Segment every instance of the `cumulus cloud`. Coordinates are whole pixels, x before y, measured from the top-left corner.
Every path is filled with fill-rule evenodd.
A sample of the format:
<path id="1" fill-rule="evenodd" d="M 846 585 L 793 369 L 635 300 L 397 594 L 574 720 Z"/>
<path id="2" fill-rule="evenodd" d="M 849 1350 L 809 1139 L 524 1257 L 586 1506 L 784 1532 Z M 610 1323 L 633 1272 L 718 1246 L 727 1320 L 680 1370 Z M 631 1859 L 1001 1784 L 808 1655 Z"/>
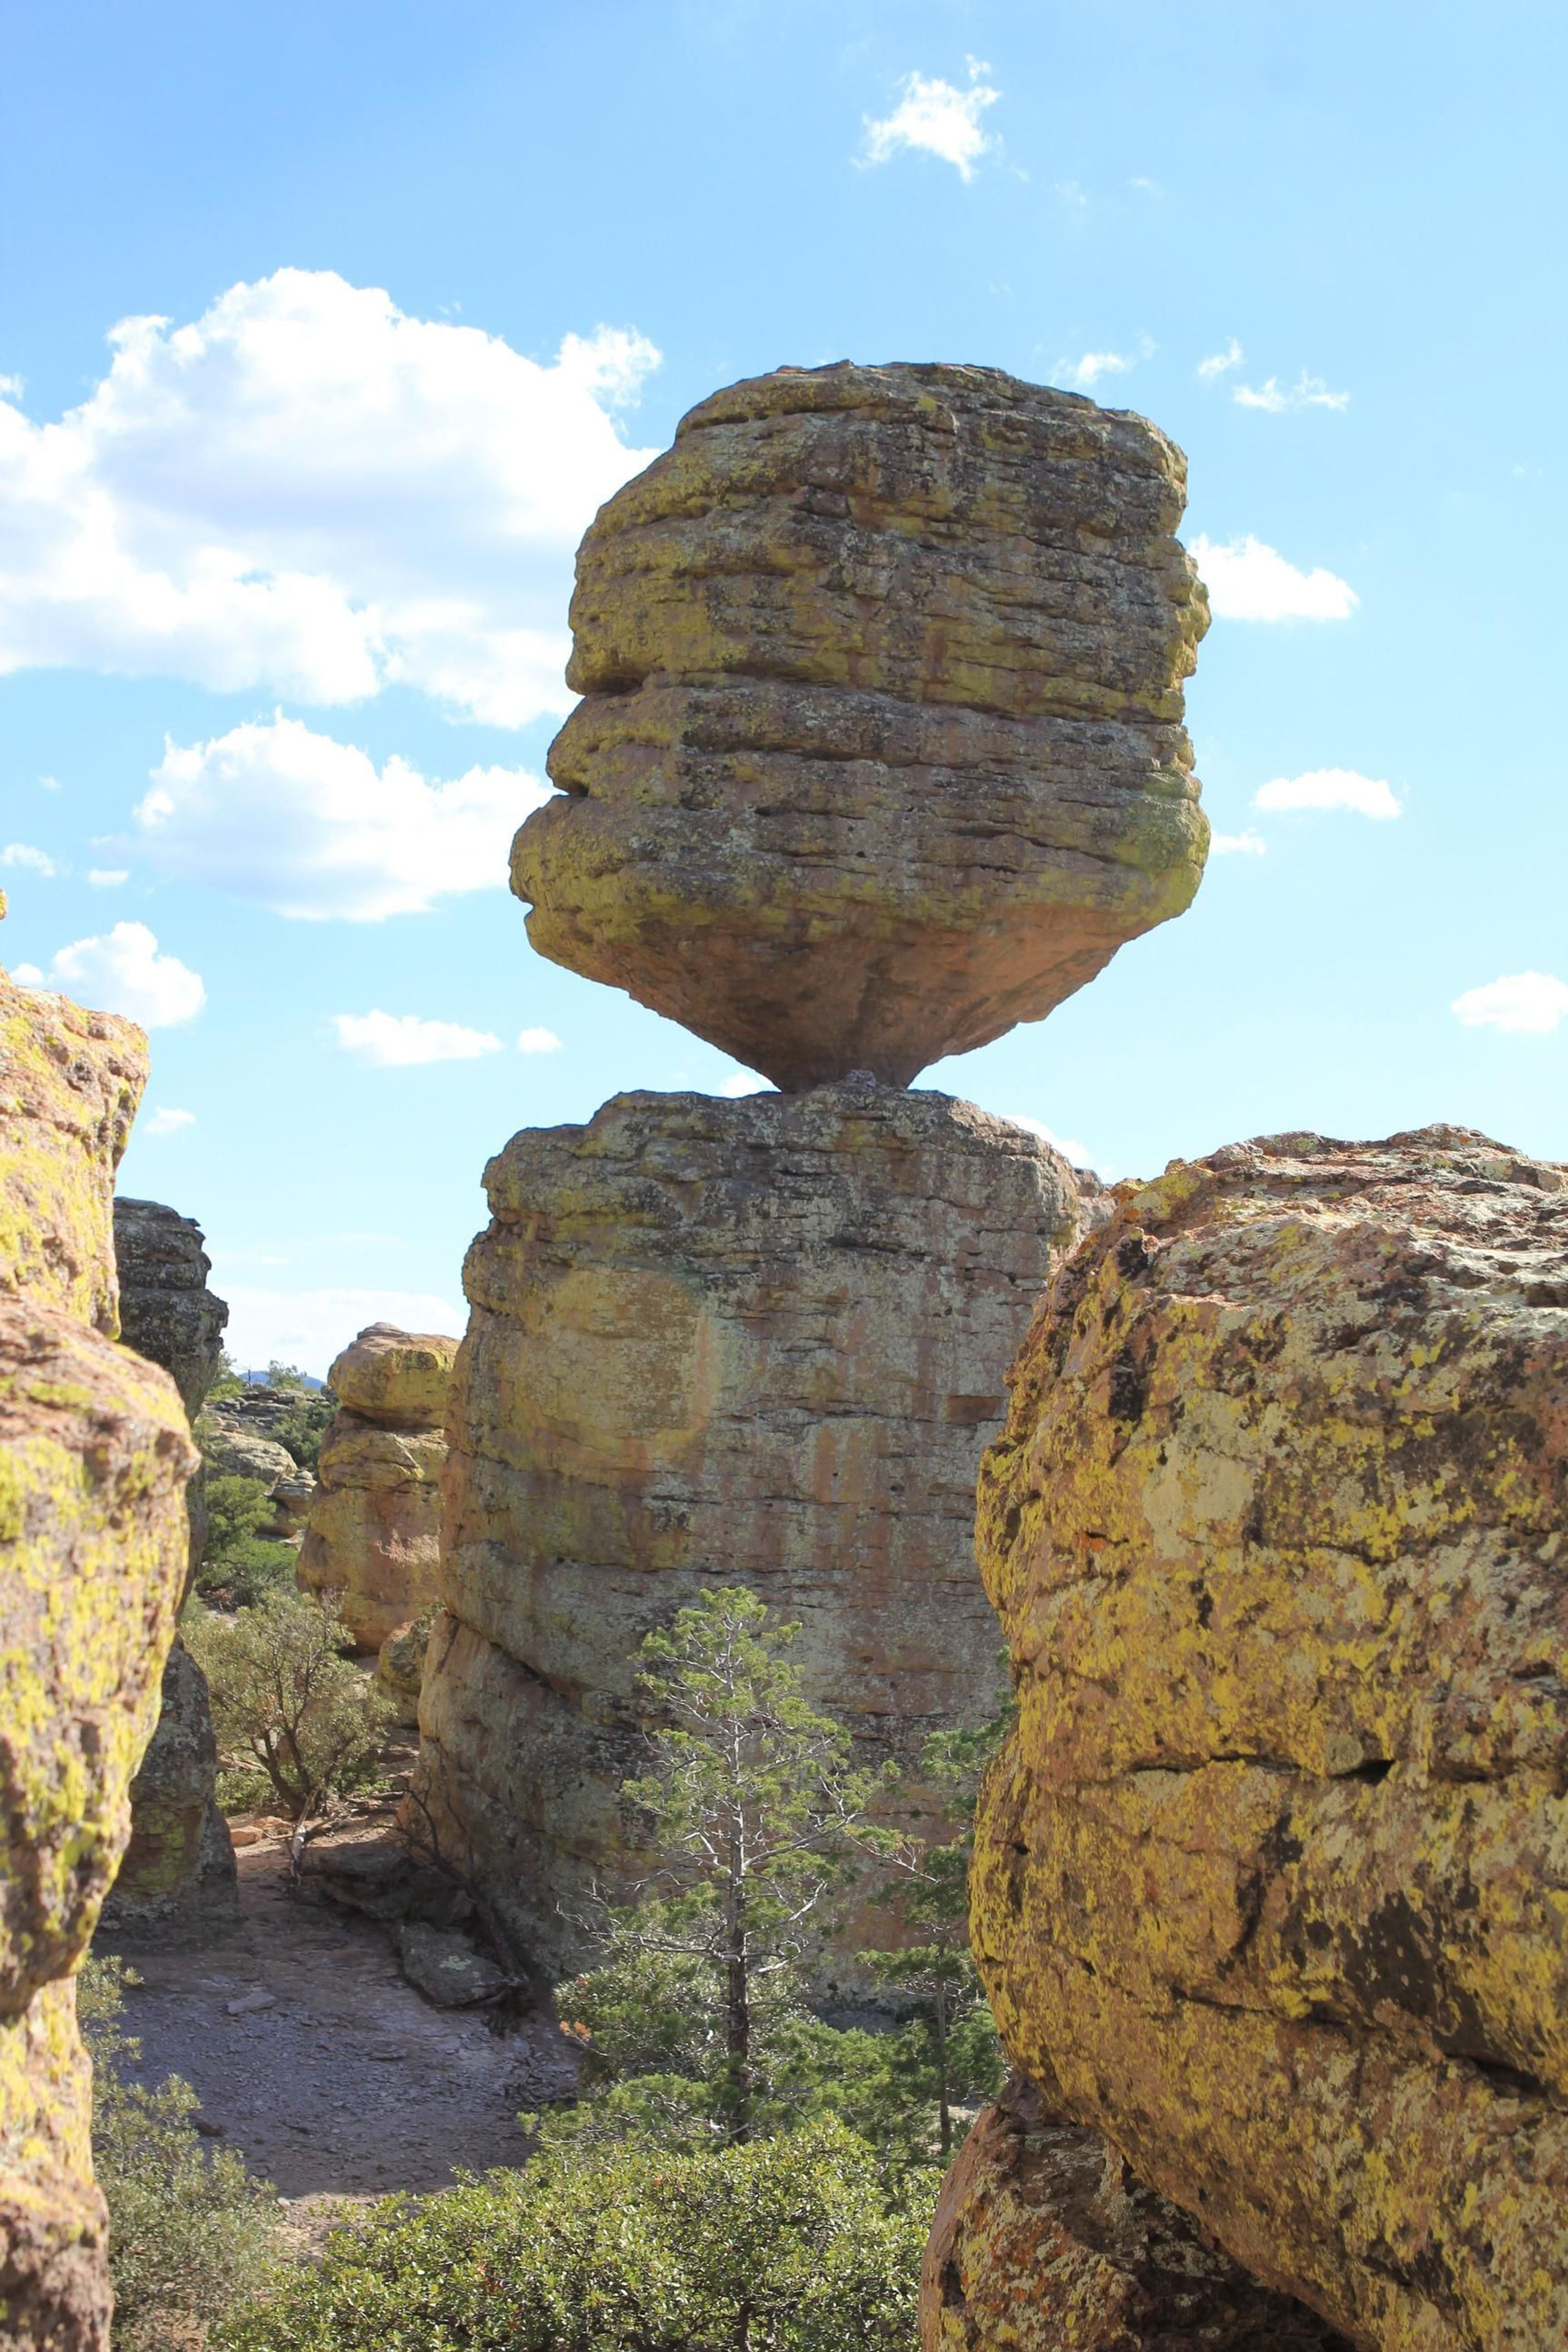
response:
<path id="1" fill-rule="evenodd" d="M 1568 983 L 1553 976 L 1531 971 L 1502 977 L 1464 992 L 1453 1002 L 1452 1010 L 1464 1025 L 1521 1034 L 1542 1034 L 1552 1033 L 1568 1014 Z"/>
<path id="2" fill-rule="evenodd" d="M 331 1016 L 339 1045 L 373 1066 L 405 1066 L 477 1058 L 502 1050 L 500 1038 L 460 1024 L 411 1015 L 395 1016 L 376 1009 L 363 1015 L 343 1013 Z"/>
<path id="3" fill-rule="evenodd" d="M 1078 361 L 1058 360 L 1053 372 L 1057 378 L 1068 388 L 1088 393 L 1103 376 L 1129 373 L 1136 362 L 1132 358 L 1114 352 L 1085 352 Z"/>
<path id="4" fill-rule="evenodd" d="M 177 1132 L 195 1123 L 195 1115 L 188 1109 L 160 1106 L 151 1110 L 138 1124 L 137 1135 L 160 1137 Z"/>
<path id="5" fill-rule="evenodd" d="M 1095 1165 L 1088 1148 L 1076 1139 L 1063 1138 L 1045 1123 L 1034 1118 L 1013 1113 L 1005 1115 L 1010 1124 L 1022 1128 L 1050 1146 L 1073 1166 L 1095 1170 Z M 1109 1171 L 1099 1169 L 1095 1171 L 1108 1177 Z"/>
<path id="6" fill-rule="evenodd" d="M 78 667 L 127 675 L 175 677 L 222 691 L 263 687 L 319 704 L 357 700 L 394 680 L 421 689 L 466 715 L 510 727 L 571 707 L 561 676 L 574 548 L 598 504 L 655 454 L 626 445 L 612 417 L 659 356 L 645 337 L 622 328 L 566 338 L 553 362 L 542 365 L 474 327 L 418 320 L 399 310 L 384 289 L 355 287 L 331 271 L 287 270 L 228 289 L 194 323 L 132 317 L 110 331 L 111 366 L 85 402 L 55 423 L 35 424 L 12 393 L 0 398 L 0 674 L 30 667 Z"/>
<path id="7" fill-rule="evenodd" d="M 862 162 L 869 166 L 882 163 L 904 150 L 928 152 L 952 165 L 966 183 L 973 179 L 975 164 L 995 143 L 982 128 L 984 114 L 997 100 L 1001 93 L 983 79 L 991 69 L 982 60 L 968 59 L 970 86 L 965 89 L 913 71 L 900 84 L 900 102 L 885 119 L 866 118 Z"/>
<path id="8" fill-rule="evenodd" d="M 128 869 L 111 869 L 94 867 L 88 870 L 87 879 L 89 885 L 95 887 L 106 888 L 122 886 L 129 878 Z"/>
<path id="9" fill-rule="evenodd" d="M 1254 805 L 1261 811 L 1273 812 L 1348 810 L 1380 822 L 1399 817 L 1402 807 L 1389 782 L 1348 770 L 1334 768 L 1308 772 L 1293 778 L 1278 777 L 1263 784 L 1254 795 Z"/>
<path id="10" fill-rule="evenodd" d="M 1360 602 L 1350 584 L 1325 568 L 1300 571 L 1271 547 L 1251 534 L 1219 544 L 1200 534 L 1189 548 L 1208 591 L 1215 617 L 1265 622 L 1348 619 Z"/>
<path id="11" fill-rule="evenodd" d="M 773 1091 L 771 1082 L 751 1071 L 739 1070 L 721 1083 L 717 1090 L 721 1097 L 727 1099 L 741 1099 L 763 1091 Z"/>
<path id="12" fill-rule="evenodd" d="M 231 1309 L 225 1346 L 241 1369 L 258 1369 L 272 1361 L 292 1362 L 312 1376 L 323 1379 L 333 1359 L 366 1325 L 384 1320 L 405 1330 L 461 1334 L 467 1327 L 467 1310 L 438 1295 L 372 1288 L 325 1288 L 289 1293 L 236 1284 L 221 1276 L 222 1292 Z"/>
<path id="13" fill-rule="evenodd" d="M 58 990 L 89 1007 L 126 1015 L 149 1029 L 176 1025 L 196 1016 L 206 1001 L 203 980 L 175 957 L 159 950 L 156 936 L 142 922 L 121 922 L 105 935 L 85 938 L 61 948 L 53 957 L 47 974 L 31 965 L 19 966 L 14 976 L 25 984 Z"/>
<path id="14" fill-rule="evenodd" d="M 379 920 L 394 914 L 427 910 L 437 897 L 506 885 L 510 840 L 523 818 L 551 795 L 548 786 L 521 769 L 475 768 L 450 782 L 432 782 L 395 755 L 379 771 L 366 753 L 279 714 L 268 722 L 247 722 L 205 744 L 170 745 L 135 813 L 139 847 L 165 876 L 218 887 L 285 916 L 304 919 Z"/>
<path id="15" fill-rule="evenodd" d="M 1234 387 L 1232 397 L 1237 404 L 1247 408 L 1276 414 L 1314 406 L 1342 413 L 1350 406 L 1350 393 L 1331 391 L 1323 379 L 1302 373 L 1296 385 L 1286 389 L 1272 376 L 1258 388 L 1240 383 Z"/>
<path id="16" fill-rule="evenodd" d="M 44 851 L 29 844 L 12 842 L 0 850 L 0 867 L 32 870 L 44 878 L 54 878 L 58 870 L 55 861 Z"/>
<path id="17" fill-rule="evenodd" d="M 1233 335 L 1223 352 L 1207 356 L 1197 364 L 1196 374 L 1201 380 L 1211 381 L 1221 376 L 1242 362 L 1245 355 L 1239 341 Z"/>
<path id="18" fill-rule="evenodd" d="M 1221 856 L 1237 854 L 1261 856 L 1266 854 L 1267 845 L 1262 836 L 1250 828 L 1235 835 L 1215 832 L 1212 835 L 1210 844 L 1211 855 Z"/>
<path id="19" fill-rule="evenodd" d="M 534 1026 L 522 1029 L 516 1041 L 516 1050 L 525 1055 L 532 1055 L 555 1052 L 561 1049 L 561 1040 L 553 1032 L 543 1026 Z"/>

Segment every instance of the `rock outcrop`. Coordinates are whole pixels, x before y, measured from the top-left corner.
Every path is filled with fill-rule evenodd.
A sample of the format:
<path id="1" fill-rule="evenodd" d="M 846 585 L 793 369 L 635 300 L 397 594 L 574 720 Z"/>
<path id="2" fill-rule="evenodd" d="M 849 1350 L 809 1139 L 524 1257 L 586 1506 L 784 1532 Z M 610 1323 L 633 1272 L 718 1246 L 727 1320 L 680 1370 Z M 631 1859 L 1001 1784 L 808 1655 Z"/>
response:
<path id="1" fill-rule="evenodd" d="M 112 1203 L 113 1237 L 120 1292 L 121 1336 L 125 1344 L 172 1374 L 191 1420 L 197 1414 L 218 1371 L 229 1307 L 206 1285 L 211 1267 L 202 1230 L 195 1221 L 163 1204 L 117 1195 Z"/>
<path id="2" fill-rule="evenodd" d="M 437 1600 L 441 1518 L 441 1475 L 447 1454 L 445 1427 L 447 1389 L 458 1343 L 454 1337 L 407 1333 L 381 1323 L 363 1330 L 331 1366 L 328 1381 L 341 1406 L 321 1441 L 317 1486 L 300 1556 L 299 1581 L 309 1589 L 341 1591 L 342 1618 L 361 1647 L 376 1650 Z"/>
<path id="3" fill-rule="evenodd" d="M 1315 2313 L 1258 2284 L 1214 2244 L 1188 2214 L 1139 2182 L 1103 2138 L 1050 2105 L 1026 2076 L 1014 2075 L 997 2099 L 979 2115 L 942 2187 L 922 2268 L 921 2317 L 922 2352 L 1352 2352 L 1349 2343 Z"/>
<path id="4" fill-rule="evenodd" d="M 867 1763 L 893 1754 L 912 1767 L 930 1731 L 987 1714 L 996 1691 L 996 1629 L 970 1557 L 975 1465 L 1003 1411 L 1002 1376 L 1056 1259 L 1098 1210 L 1099 1187 L 1026 1131 L 934 1092 L 907 1093 L 862 1082 L 792 1097 L 621 1096 L 584 1126 L 521 1132 L 486 1171 L 492 1223 L 471 1247 L 464 1273 L 472 1320 L 453 1377 L 441 1599 L 420 1696 L 423 1791 L 458 1855 L 479 1869 L 517 1937 L 547 1964 L 573 1964 L 582 1947 L 562 1913 L 626 1853 L 619 1786 L 643 1761 L 631 1687 L 639 1640 L 706 1586 L 744 1581 L 803 1630 L 797 1652 L 814 1698 L 851 1729 Z"/>
<path id="5" fill-rule="evenodd" d="M 166 1374 L 112 1343 L 116 1286 L 109 1214 L 113 1172 L 139 1095 L 146 1049 L 140 1030 L 52 997 L 15 990 L 0 972 L 0 1772 L 5 1790 L 0 1877 L 0 2347 L 107 2352 L 109 2302 L 103 2204 L 90 2171 L 90 2071 L 77 2032 L 72 1980 L 129 1833 L 128 1786 L 149 1736 L 189 1554 L 184 1488 L 196 1459 L 180 1398 Z"/>
<path id="6" fill-rule="evenodd" d="M 1016 1368 L 1009 1424 L 982 1473 L 978 1552 L 1021 1679 L 1021 1718 L 982 1799 L 973 1882 L 975 1948 L 1011 2054 L 1258 2275 L 1381 2352 L 1537 2352 L 1568 2336 L 1568 1176 L 1462 1129 L 1436 1128 L 1365 1146 L 1291 1134 L 1230 1149 L 1117 1193 L 1115 1215 L 1059 1273 Z"/>
<path id="7" fill-rule="evenodd" d="M 1121 944 L 1185 908 L 1199 881 L 1208 840 L 1182 722 L 1183 686 L 1208 617 L 1203 589 L 1173 534 L 1184 501 L 1185 461 L 1144 419 L 984 368 L 845 365 L 780 371 L 715 394 L 682 419 L 673 447 L 604 506 L 580 550 L 569 682 L 584 698 L 552 747 L 549 771 L 565 793 L 530 817 L 513 845 L 512 877 L 537 950 L 667 1013 L 791 1090 L 861 1071 L 903 1086 L 925 1065 L 1042 1016 L 1096 974 Z"/>

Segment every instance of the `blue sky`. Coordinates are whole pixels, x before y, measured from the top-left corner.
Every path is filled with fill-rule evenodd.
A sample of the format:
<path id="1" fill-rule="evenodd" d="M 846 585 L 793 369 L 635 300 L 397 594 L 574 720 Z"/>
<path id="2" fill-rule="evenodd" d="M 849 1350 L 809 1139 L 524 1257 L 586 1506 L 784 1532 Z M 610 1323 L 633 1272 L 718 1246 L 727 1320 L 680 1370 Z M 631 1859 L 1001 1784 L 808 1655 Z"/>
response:
<path id="1" fill-rule="evenodd" d="M 280 1349 L 318 1370 L 363 1320 L 455 1317 L 485 1160 L 518 1126 L 582 1118 L 619 1088 L 744 1084 L 733 1064 L 652 1014 L 533 958 L 503 879 L 505 838 L 536 796 L 554 726 L 573 545 L 597 501 L 710 389 L 784 362 L 935 358 L 994 364 L 1149 414 L 1189 453 L 1188 525 L 1217 604 L 1188 706 L 1217 855 L 1190 915 L 1136 943 L 1052 1018 L 923 1078 L 1047 1128 L 1118 1175 L 1280 1127 L 1369 1136 L 1445 1118 L 1568 1158 L 1568 803 L 1560 780 L 1563 184 L 1560 130 L 1568 22 L 1559 5 L 857 5 L 857 0 L 578 0 L 578 5 L 19 5 L 8 0 L 0 129 L 0 851 L 6 965 L 153 1017 L 153 1084 L 121 1181 L 203 1221 L 244 1358 Z"/>

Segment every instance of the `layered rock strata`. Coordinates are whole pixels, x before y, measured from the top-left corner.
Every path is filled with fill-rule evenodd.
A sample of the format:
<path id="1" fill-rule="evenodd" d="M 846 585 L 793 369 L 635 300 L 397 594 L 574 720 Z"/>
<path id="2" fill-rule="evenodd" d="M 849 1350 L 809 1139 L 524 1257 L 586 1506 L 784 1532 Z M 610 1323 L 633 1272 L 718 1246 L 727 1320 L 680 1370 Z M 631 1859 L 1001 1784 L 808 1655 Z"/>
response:
<path id="1" fill-rule="evenodd" d="M 136 1105 L 146 1051 L 140 1031 L 48 997 L 15 990 L 0 972 L 0 2347 L 106 2352 L 110 2301 L 103 2206 L 90 2170 L 90 2071 L 77 2032 L 72 1979 L 128 1837 L 128 1786 L 151 1731 L 189 1552 L 184 1487 L 196 1460 L 181 1401 L 167 1375 L 103 1337 L 116 1317 L 109 1206 L 115 1164 Z"/>
<path id="2" fill-rule="evenodd" d="M 172 1374 L 191 1420 L 198 1413 L 219 1369 L 229 1307 L 207 1286 L 211 1268 L 201 1227 L 193 1220 L 161 1203 L 117 1196 L 112 1202 L 112 1228 L 120 1293 L 121 1335 L 123 1342 Z"/>
<path id="3" fill-rule="evenodd" d="M 1100 970 L 1120 945 L 1185 908 L 1200 877 L 1208 838 L 1182 720 L 1183 688 L 1208 616 L 1202 586 L 1173 535 L 1184 500 L 1184 458 L 1142 418 L 973 366 L 842 365 L 754 378 L 712 396 L 682 419 L 672 448 L 604 506 L 579 551 L 570 683 L 584 698 L 552 747 L 549 770 L 564 794 L 533 814 L 516 837 L 511 873 L 538 951 L 668 1014 L 789 1090 L 839 1079 L 859 1068 L 902 1086 L 927 1064 L 1042 1016 Z"/>
<path id="4" fill-rule="evenodd" d="M 639 1640 L 705 1587 L 743 1581 L 803 1631 L 797 1651 L 814 1698 L 852 1730 L 864 1760 L 916 1761 L 927 1733 L 989 1712 L 996 1686 L 996 1630 L 970 1554 L 975 1465 L 1003 1410 L 1002 1376 L 1055 1258 L 1081 1231 L 1100 1189 L 1029 1133 L 935 1092 L 902 1093 L 867 1081 L 791 1097 L 626 1095 L 586 1125 L 519 1133 L 486 1171 L 492 1223 L 471 1247 L 464 1273 L 472 1320 L 453 1376 L 441 1598 L 420 1699 L 423 1790 L 460 1854 L 482 1871 L 518 1935 L 547 1964 L 572 1961 L 580 1947 L 562 1913 L 626 1853 L 619 1785 L 643 1764 L 631 1686 Z"/>
<path id="5" fill-rule="evenodd" d="M 1016 1367 L 1009 1422 L 981 1477 L 978 1553 L 1023 1683 L 1017 1731 L 984 1793 L 973 1882 L 975 1948 L 1009 2051 L 1257 2274 L 1382 2352 L 1531 2352 L 1568 2340 L 1568 1175 L 1460 1129 L 1436 1128 L 1363 1147 L 1294 1134 L 1233 1148 L 1117 1194 L 1116 1213 L 1058 1275 Z"/>
<path id="6" fill-rule="evenodd" d="M 1183 2210 L 1142 2185 L 1106 2140 L 1052 2106 L 1026 2077 L 1015 2074 L 995 2102 L 980 2113 L 942 2187 L 922 2267 L 921 2320 L 922 2352 L 1352 2352 L 1349 2343 L 1317 2315 L 1257 2282 L 1226 2256 Z"/>
<path id="7" fill-rule="evenodd" d="M 379 1323 L 368 1328 L 333 1361 L 328 1380 L 341 1407 L 323 1436 L 298 1572 L 302 1587 L 341 1591 L 342 1618 L 361 1647 L 376 1650 L 436 1602 L 437 1587 L 447 1382 L 459 1342 L 443 1335 L 410 1334 Z"/>

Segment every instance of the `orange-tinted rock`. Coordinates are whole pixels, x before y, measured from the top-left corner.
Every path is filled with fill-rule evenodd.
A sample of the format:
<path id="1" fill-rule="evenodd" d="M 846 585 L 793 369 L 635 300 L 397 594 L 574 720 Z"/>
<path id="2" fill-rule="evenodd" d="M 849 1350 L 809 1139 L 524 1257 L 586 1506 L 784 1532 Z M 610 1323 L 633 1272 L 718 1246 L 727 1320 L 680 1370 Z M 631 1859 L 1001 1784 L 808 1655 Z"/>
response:
<path id="1" fill-rule="evenodd" d="M 973 1884 L 975 1947 L 1009 2051 L 1259 2277 L 1325 2311 L 1357 2343 L 1389 2352 L 1533 2352 L 1568 2338 L 1568 1174 L 1460 1129 L 1438 1128 L 1364 1147 L 1290 1135 L 1230 1149 L 1116 1194 L 1116 1213 L 1058 1276 L 1017 1366 L 1009 1423 L 981 1475 L 978 1551 L 1021 1678 L 1019 1726 L 983 1798 Z"/>
<path id="2" fill-rule="evenodd" d="M 902 1086 L 927 1064 L 1042 1016 L 1100 971 L 1121 943 L 1185 908 L 1199 881 L 1208 839 L 1182 721 L 1182 688 L 1208 615 L 1201 585 L 1173 534 L 1184 501 L 1185 461 L 1145 420 L 984 368 L 843 365 L 753 378 L 710 397 L 681 420 L 673 447 L 602 507 L 580 550 L 569 682 L 584 696 L 551 749 L 550 772 L 565 794 L 530 817 L 513 845 L 512 878 L 538 951 L 650 1004 L 792 1090 L 865 1071 Z"/>
<path id="3" fill-rule="evenodd" d="M 368 1327 L 332 1361 L 327 1385 L 344 1408 L 383 1427 L 440 1431 L 444 1423 L 447 1389 L 458 1342 L 454 1336 L 408 1333 L 384 1322 Z"/>

